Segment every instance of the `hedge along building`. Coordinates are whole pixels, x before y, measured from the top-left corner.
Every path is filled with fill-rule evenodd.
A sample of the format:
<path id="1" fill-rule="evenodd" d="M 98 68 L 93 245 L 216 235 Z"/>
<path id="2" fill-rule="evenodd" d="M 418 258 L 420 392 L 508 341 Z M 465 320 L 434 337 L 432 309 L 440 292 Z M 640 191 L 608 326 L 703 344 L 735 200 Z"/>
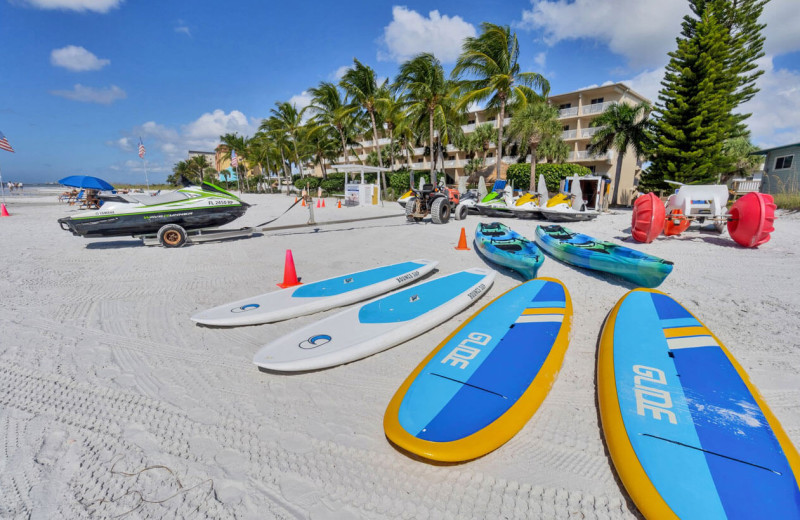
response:
<path id="1" fill-rule="evenodd" d="M 549 102 L 559 108 L 558 120 L 562 125 L 562 139 L 571 147 L 566 162 L 585 166 L 596 175 L 605 175 L 614 180 L 618 155 L 613 149 L 602 155 L 590 155 L 587 149 L 592 137 L 599 128 L 591 126 L 591 122 L 615 103 L 637 104 L 650 101 L 623 83 L 598 86 L 549 97 Z M 618 198 L 618 204 L 630 204 L 635 194 L 641 172 L 641 161 L 630 148 L 623 157 Z M 436 159 L 435 169 L 446 174 L 448 183 L 455 184 L 460 176 L 466 175 L 464 169 L 472 158 L 463 150 L 450 143 Z M 426 148 L 424 143 L 394 163 L 394 169 L 409 168 L 419 172 L 431 171 L 430 154 L 425 154 Z M 348 157 L 339 156 L 334 164 L 358 163 L 365 162 L 370 153 L 376 150 L 375 141 L 363 136 L 352 149 L 356 154 L 348 153 Z M 468 112 L 466 124 L 461 127 L 465 136 L 475 132 L 479 125 L 487 123 L 497 126 L 497 116 L 491 116 L 484 110 Z M 484 153 L 474 154 L 478 157 L 486 156 L 480 173 L 490 182 L 494 180 L 494 166 L 497 160 L 495 143 L 490 143 Z M 505 173 L 508 165 L 530 161 L 530 156 L 503 155 L 501 165 L 501 178 L 505 178 Z M 382 148 L 391 144 L 388 137 L 378 138 L 378 143 Z M 515 150 L 519 146 L 504 146 L 504 153 Z M 318 177 L 322 175 L 320 167 L 316 166 L 313 174 Z M 511 117 L 506 117 L 503 126 L 510 124 Z"/>

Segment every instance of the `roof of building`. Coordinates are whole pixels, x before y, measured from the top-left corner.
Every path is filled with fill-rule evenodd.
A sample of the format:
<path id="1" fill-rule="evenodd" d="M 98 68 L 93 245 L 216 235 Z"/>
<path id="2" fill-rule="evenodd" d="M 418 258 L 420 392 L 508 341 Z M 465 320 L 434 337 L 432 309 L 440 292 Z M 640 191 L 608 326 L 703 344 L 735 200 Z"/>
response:
<path id="1" fill-rule="evenodd" d="M 800 143 L 796 143 L 792 144 L 789 144 L 775 147 L 761 150 L 754 152 L 753 151 L 753 155 L 765 155 L 772 151 L 779 150 L 787 148 L 796 147 L 800 146 Z"/>
<path id="2" fill-rule="evenodd" d="M 616 87 L 625 93 L 629 93 L 641 99 L 649 102 L 650 100 L 638 92 L 629 87 L 627 84 L 621 82 L 619 83 L 609 83 L 601 85 L 596 85 L 575 90 L 559 94 L 551 95 L 548 98 L 555 98 L 574 95 L 580 93 L 587 91 L 596 90 L 612 87 Z"/>

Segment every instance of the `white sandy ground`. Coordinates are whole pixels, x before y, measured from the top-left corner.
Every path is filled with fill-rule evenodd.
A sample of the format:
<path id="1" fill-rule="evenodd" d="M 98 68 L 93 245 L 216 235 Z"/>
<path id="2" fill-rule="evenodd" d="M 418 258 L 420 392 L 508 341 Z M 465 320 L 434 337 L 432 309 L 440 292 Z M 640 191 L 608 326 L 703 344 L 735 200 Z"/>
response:
<path id="1" fill-rule="evenodd" d="M 282 279 L 285 250 L 292 249 L 299 275 L 309 281 L 418 257 L 439 259 L 441 274 L 485 264 L 475 251 L 454 250 L 462 224 L 471 240 L 479 217 L 442 225 L 406 223 L 396 202 L 381 208 L 349 208 L 316 210 L 317 221 L 397 214 L 395 218 L 343 225 L 269 232 L 252 238 L 169 249 L 146 247 L 132 237 L 86 241 L 59 229 L 55 219 L 77 210 L 57 203 L 50 197 L 7 197 L 11 218 L 0 218 L 0 518 L 289 518 L 633 518 L 637 514 L 617 480 L 604 447 L 595 400 L 595 353 L 603 318 L 632 285 L 547 258 L 539 275 L 562 279 L 568 287 L 574 304 L 573 334 L 560 375 L 540 410 L 510 442 L 483 458 L 459 465 L 439 466 L 415 460 L 395 449 L 384 437 L 382 422 L 387 403 L 407 375 L 444 337 L 476 310 L 475 306 L 416 339 L 357 362 L 313 373 L 286 376 L 259 372 L 250 360 L 261 344 L 336 311 L 331 311 L 274 324 L 228 329 L 204 328 L 188 319 L 199 310 L 275 289 Z M 758 249 L 741 249 L 727 237 L 693 227 L 681 237 L 661 237 L 648 246 L 629 239 L 630 210 L 620 210 L 572 228 L 675 261 L 674 271 L 660 287 L 698 315 L 743 365 L 794 443 L 800 447 L 800 279 L 800 215 L 780 214 L 772 240 Z M 279 214 L 294 200 L 278 195 L 244 195 L 255 207 L 229 227 L 255 225 Z M 479 306 L 522 280 L 502 268 L 492 289 Z M 273 225 L 306 222 L 307 211 L 297 207 Z M 505 221 L 531 239 L 536 221 Z"/>

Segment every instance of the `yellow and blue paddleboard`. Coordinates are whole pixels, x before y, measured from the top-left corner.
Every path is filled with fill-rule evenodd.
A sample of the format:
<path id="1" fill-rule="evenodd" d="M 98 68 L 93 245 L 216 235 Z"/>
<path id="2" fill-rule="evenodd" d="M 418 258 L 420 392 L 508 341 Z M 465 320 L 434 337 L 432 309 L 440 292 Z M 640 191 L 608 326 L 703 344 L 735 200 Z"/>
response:
<path id="1" fill-rule="evenodd" d="M 603 431 L 612 460 L 622 482 L 639 510 L 647 519 L 800 519 L 800 456 L 742 368 L 717 338 L 684 307 L 667 295 L 653 289 L 636 289 L 626 294 L 611 311 L 602 333 L 598 358 L 598 397 Z"/>
<path id="2" fill-rule="evenodd" d="M 486 454 L 505 443 L 519 431 L 536 411 L 548 393 L 559 371 L 568 345 L 572 314 L 571 300 L 565 286 L 557 279 L 537 278 L 511 289 L 482 308 L 440 344 L 409 376 L 395 394 L 385 413 L 384 428 L 389 440 L 403 449 L 428 459 L 452 462 L 470 460 Z"/>

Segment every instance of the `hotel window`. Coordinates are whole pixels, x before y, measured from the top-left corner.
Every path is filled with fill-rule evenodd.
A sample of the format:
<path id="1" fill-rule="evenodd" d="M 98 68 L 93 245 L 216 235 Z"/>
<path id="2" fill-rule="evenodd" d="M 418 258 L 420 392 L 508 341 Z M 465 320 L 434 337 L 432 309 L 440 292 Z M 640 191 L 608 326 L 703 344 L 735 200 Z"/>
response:
<path id="1" fill-rule="evenodd" d="M 571 103 L 565 103 L 559 105 L 559 110 L 561 110 L 571 108 Z"/>
<path id="2" fill-rule="evenodd" d="M 487 153 L 487 158 L 489 158 L 493 157 L 493 153 L 489 153 L 488 155 Z"/>
<path id="3" fill-rule="evenodd" d="M 776 157 L 775 170 L 788 169 L 792 167 L 793 159 L 793 155 L 788 155 L 786 156 Z"/>
<path id="4" fill-rule="evenodd" d="M 590 173 L 595 174 L 596 172 L 596 166 L 592 165 L 591 165 L 587 168 L 592 172 Z"/>
<path id="5" fill-rule="evenodd" d="M 467 124 L 472 125 L 470 124 L 475 124 L 475 120 L 473 119 L 471 120 L 469 120 Z"/>
<path id="6" fill-rule="evenodd" d="M 597 98 L 591 99 L 590 104 L 600 104 L 604 102 L 604 98 L 600 97 L 601 98 Z"/>
<path id="7" fill-rule="evenodd" d="M 570 130 L 570 126 L 568 125 L 564 125 L 562 128 L 563 131 L 567 131 Z"/>

